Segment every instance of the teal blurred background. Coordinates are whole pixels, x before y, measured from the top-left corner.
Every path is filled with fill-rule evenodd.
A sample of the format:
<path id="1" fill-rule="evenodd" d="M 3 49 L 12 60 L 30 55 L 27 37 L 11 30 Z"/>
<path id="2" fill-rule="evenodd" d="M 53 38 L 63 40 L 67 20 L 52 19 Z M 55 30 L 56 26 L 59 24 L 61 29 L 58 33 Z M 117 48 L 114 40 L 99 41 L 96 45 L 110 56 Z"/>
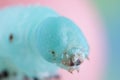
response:
<path id="1" fill-rule="evenodd" d="M 94 0 L 95 3 L 101 14 L 103 19 L 106 26 L 105 28 L 106 28 L 108 44 L 108 50 L 107 57 L 108 55 L 108 60 L 106 68 L 107 72 L 106 70 L 106 74 L 105 74 L 103 79 L 106 80 L 120 80 L 120 0 Z"/>

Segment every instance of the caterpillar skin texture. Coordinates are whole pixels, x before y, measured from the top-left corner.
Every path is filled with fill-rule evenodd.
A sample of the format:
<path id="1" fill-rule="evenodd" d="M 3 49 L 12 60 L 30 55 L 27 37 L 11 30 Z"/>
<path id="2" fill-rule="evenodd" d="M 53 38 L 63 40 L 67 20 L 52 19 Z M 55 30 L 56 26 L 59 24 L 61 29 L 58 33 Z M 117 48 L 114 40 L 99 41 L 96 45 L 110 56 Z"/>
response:
<path id="1" fill-rule="evenodd" d="M 18 72 L 25 74 L 30 77 L 40 77 L 47 73 L 55 73 L 58 71 L 59 67 L 69 71 L 71 72 L 74 70 L 78 70 L 80 66 L 80 65 L 88 56 L 89 48 L 84 36 L 81 31 L 78 27 L 74 22 L 67 18 L 61 16 L 53 10 L 46 7 L 38 6 L 32 6 L 26 7 L 19 6 L 15 7 L 12 7 L 0 10 L 0 57 L 0 61 L 8 59 L 10 59 L 6 62 L 10 64 L 5 66 L 15 65 L 14 66 Z M 0 71 L 1 70 L 5 67 L 3 66 L 4 67 L 0 67 Z M 0 63 L 1 66 L 4 63 Z"/>

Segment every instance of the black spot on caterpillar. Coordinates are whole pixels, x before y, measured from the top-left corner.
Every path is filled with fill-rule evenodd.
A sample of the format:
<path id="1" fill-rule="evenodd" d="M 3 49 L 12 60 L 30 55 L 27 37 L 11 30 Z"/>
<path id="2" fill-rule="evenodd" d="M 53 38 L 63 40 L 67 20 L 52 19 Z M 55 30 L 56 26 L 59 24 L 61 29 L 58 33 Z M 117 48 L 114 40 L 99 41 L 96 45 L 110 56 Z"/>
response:
<path id="1" fill-rule="evenodd" d="M 13 34 L 10 34 L 9 38 L 10 42 L 12 42 L 14 37 L 13 38 Z"/>
<path id="2" fill-rule="evenodd" d="M 54 55 L 55 55 L 55 52 L 54 51 L 50 52 Z"/>
<path id="3" fill-rule="evenodd" d="M 5 71 L 0 72 L 0 80 L 4 78 L 10 77 L 9 76 L 9 74 L 7 70 L 3 70 Z"/>

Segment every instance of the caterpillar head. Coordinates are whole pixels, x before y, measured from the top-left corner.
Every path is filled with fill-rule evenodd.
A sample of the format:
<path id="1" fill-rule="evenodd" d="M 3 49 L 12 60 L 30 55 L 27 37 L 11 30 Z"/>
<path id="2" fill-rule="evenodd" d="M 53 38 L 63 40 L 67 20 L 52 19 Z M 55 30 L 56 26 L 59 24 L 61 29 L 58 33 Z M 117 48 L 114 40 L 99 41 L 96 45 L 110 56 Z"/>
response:
<path id="1" fill-rule="evenodd" d="M 38 49 L 43 58 L 48 61 L 52 63 L 54 63 L 63 68 L 69 71 L 78 70 L 79 67 L 82 62 L 83 64 L 84 59 L 86 59 L 88 55 L 88 50 L 89 50 L 87 42 L 81 31 L 77 25 L 69 19 L 68 19 L 64 17 L 52 17 L 45 20 L 39 25 L 38 34 L 37 41 Z"/>

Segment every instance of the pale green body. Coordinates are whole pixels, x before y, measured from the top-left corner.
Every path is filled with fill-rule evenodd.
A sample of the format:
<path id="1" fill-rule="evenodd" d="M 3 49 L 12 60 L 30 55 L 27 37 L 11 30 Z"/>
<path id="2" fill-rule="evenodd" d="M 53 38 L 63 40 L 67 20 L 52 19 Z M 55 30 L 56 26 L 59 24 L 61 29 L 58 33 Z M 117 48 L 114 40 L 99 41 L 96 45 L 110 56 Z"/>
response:
<path id="1" fill-rule="evenodd" d="M 1 10 L 0 13 L 0 61 L 2 62 L 4 62 L 4 60 L 2 61 L 1 58 L 6 60 L 7 59 L 9 64 L 6 66 L 11 66 L 10 62 L 11 63 L 12 61 L 12 65 L 16 65 L 14 66 L 18 68 L 18 70 L 19 70 L 25 74 L 29 75 L 30 76 L 34 76 L 43 74 L 47 72 L 53 72 L 57 71 L 57 69 L 56 65 L 49 63 L 43 59 L 38 51 L 38 49 L 35 45 L 35 37 L 36 29 L 37 25 L 41 23 L 44 20 L 49 17 L 56 17 L 59 15 L 50 9 L 43 7 L 39 7 L 35 6 L 23 7 L 19 6 L 17 7 L 13 7 Z M 0 63 L 0 71 L 7 65 L 3 65 L 3 63 Z M 11 41 L 10 38 L 11 34 L 13 37 L 13 39 Z M 49 65 L 49 69 L 48 67 Z"/>

